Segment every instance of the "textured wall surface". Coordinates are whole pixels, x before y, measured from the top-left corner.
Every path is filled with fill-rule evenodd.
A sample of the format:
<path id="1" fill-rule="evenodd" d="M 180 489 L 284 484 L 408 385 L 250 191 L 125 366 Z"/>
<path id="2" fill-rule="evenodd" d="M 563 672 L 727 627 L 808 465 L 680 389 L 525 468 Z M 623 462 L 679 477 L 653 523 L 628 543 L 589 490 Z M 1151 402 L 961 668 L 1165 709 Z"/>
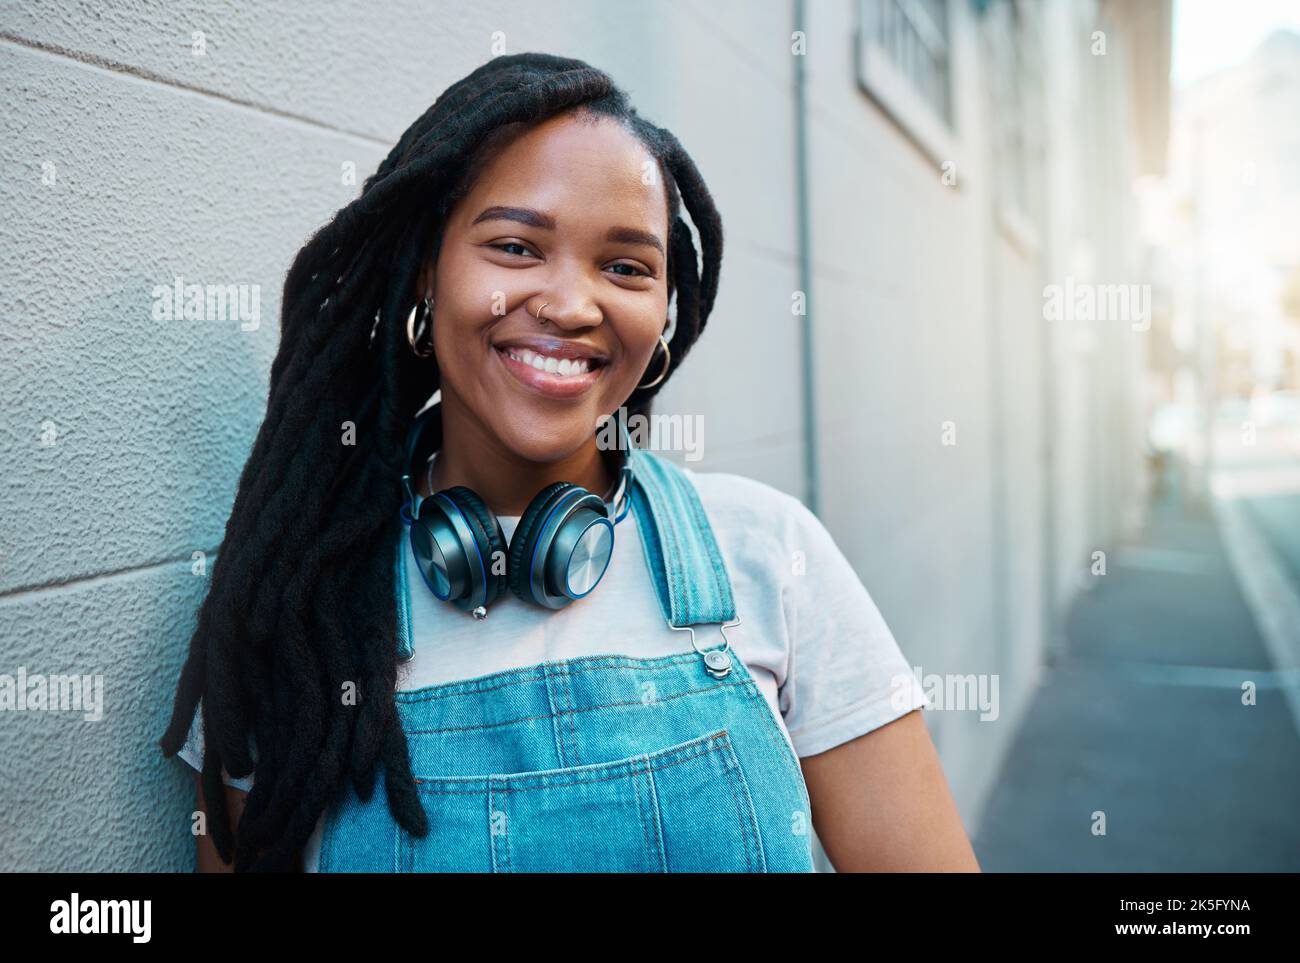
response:
<path id="1" fill-rule="evenodd" d="M 189 869 L 193 860 L 189 770 L 156 751 L 206 578 L 192 560 L 219 547 L 240 472 L 263 415 L 278 333 L 279 288 L 293 256 L 312 231 L 351 198 L 400 134 L 447 86 L 493 55 L 492 43 L 579 57 L 611 72 L 646 116 L 674 132 L 695 158 L 723 215 L 727 247 L 719 297 L 707 334 L 657 403 L 657 410 L 704 415 L 704 460 L 692 468 L 741 472 L 805 498 L 800 323 L 789 307 L 799 281 L 792 5 L 784 0 L 522 3 L 392 2 L 364 15 L 341 1 L 246 5 L 184 2 L 0 3 L 0 505 L 0 672 L 103 674 L 104 719 L 90 723 L 76 713 L 4 713 L 0 721 L 0 869 Z M 808 3 L 808 132 L 819 496 L 824 521 L 871 591 L 909 659 L 929 672 L 1004 672 L 1003 719 L 1015 717 L 1043 646 L 1040 579 L 1047 472 L 1042 459 L 1040 343 L 1018 327 L 1039 312 L 1041 276 L 995 229 L 990 206 L 980 73 L 970 38 L 958 32 L 957 94 L 970 121 L 957 191 L 940 185 L 938 171 L 856 85 L 853 63 L 855 2 Z M 927 714 L 969 831 L 1010 729 L 984 727 L 970 714 Z M 153 290 L 184 282 L 258 286 L 260 322 L 155 320 Z M 1064 446 L 1058 506 L 1089 503 L 1088 367 L 1061 364 Z M 1067 541 L 1079 549 L 1108 520 L 1070 514 Z M 941 423 L 956 422 L 958 445 L 939 445 Z M 345 164 L 355 165 L 356 184 L 342 183 Z M 959 28 L 974 14 L 958 2 Z"/>
<path id="2" fill-rule="evenodd" d="M 218 549 L 240 472 L 264 413 L 267 376 L 278 343 L 279 286 L 296 249 L 359 188 L 342 183 L 342 166 L 354 163 L 358 184 L 439 92 L 493 54 L 494 31 L 503 31 L 507 52 L 536 49 L 582 58 L 611 71 L 647 117 L 671 128 L 690 149 L 724 213 L 728 242 L 723 285 L 711 330 L 661 401 L 661 409 L 706 412 L 705 467 L 743 471 L 798 493 L 800 458 L 798 384 L 791 374 L 799 337 L 786 308 L 796 279 L 787 7 L 768 3 L 740 15 L 740 4 L 661 3 L 651 18 L 635 4 L 569 3 L 554 6 L 401 2 L 366 17 L 344 2 L 259 5 L 134 3 L 0 3 L 0 242 L 0 459 L 0 635 L 4 672 L 103 674 L 104 719 L 89 723 L 75 713 L 5 713 L 0 732 L 0 868 L 184 869 L 193 864 L 192 784 L 182 763 L 163 760 L 155 748 L 206 580 L 191 572 L 191 557 Z M 183 282 L 258 285 L 261 322 L 153 320 L 153 290 Z M 784 64 L 784 78 L 757 65 L 766 59 Z"/>

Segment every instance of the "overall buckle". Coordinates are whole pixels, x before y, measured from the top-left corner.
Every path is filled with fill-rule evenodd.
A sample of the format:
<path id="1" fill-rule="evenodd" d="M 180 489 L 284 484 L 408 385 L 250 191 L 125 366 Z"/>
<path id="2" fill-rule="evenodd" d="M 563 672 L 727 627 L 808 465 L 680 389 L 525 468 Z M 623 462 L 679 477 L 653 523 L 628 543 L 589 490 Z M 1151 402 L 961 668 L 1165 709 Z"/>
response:
<path id="1" fill-rule="evenodd" d="M 684 631 L 690 634 L 692 648 L 702 656 L 706 670 L 713 678 L 720 679 L 725 678 L 732 670 L 733 658 L 729 653 L 730 644 L 725 632 L 725 628 L 738 626 L 742 621 L 738 614 L 734 621 L 700 624 L 718 624 L 724 641 L 723 646 L 706 649 L 701 649 L 698 644 L 692 626 L 675 627 L 669 620 L 665 620 L 668 627 L 674 631 Z"/>

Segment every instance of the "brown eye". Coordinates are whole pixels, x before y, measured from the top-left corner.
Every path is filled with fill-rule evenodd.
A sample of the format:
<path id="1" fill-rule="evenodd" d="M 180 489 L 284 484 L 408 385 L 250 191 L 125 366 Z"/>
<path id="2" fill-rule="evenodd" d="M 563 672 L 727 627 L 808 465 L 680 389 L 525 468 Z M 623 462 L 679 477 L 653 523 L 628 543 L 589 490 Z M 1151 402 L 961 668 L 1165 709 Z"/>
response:
<path id="1" fill-rule="evenodd" d="M 494 248 L 512 254 L 517 253 L 505 250 L 508 248 L 518 248 L 520 252 L 516 252 L 521 256 L 531 254 L 525 246 L 516 242 L 504 242 L 506 243 L 489 245 Z"/>

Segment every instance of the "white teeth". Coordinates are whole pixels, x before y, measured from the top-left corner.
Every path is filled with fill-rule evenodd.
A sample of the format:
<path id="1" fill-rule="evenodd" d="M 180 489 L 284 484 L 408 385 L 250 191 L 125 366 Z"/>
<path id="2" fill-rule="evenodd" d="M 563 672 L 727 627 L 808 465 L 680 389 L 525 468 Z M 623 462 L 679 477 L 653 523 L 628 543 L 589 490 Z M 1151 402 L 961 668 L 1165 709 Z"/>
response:
<path id="1" fill-rule="evenodd" d="M 562 359 L 541 355 L 529 349 L 521 349 L 517 352 L 506 349 L 507 356 L 514 360 L 538 370 L 564 377 L 585 374 L 590 370 L 589 359 Z"/>

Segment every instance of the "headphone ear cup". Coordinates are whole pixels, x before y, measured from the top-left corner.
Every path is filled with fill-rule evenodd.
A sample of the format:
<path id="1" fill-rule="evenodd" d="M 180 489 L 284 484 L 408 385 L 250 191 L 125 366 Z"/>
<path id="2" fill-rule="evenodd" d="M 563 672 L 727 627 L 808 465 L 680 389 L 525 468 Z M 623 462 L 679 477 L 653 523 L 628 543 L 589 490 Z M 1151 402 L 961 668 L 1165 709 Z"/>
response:
<path id="1" fill-rule="evenodd" d="M 528 566 L 531 560 L 537 536 L 548 511 L 557 496 L 575 486 L 571 483 L 562 481 L 553 483 L 540 491 L 529 504 L 522 515 L 510 543 L 508 587 L 522 601 L 535 602 L 528 589 L 529 577 Z"/>
<path id="2" fill-rule="evenodd" d="M 455 486 L 441 492 L 463 510 L 479 548 L 482 558 L 487 580 L 484 605 L 490 604 L 506 590 L 508 579 L 508 550 L 504 533 L 496 516 L 474 491 L 464 486 Z"/>

